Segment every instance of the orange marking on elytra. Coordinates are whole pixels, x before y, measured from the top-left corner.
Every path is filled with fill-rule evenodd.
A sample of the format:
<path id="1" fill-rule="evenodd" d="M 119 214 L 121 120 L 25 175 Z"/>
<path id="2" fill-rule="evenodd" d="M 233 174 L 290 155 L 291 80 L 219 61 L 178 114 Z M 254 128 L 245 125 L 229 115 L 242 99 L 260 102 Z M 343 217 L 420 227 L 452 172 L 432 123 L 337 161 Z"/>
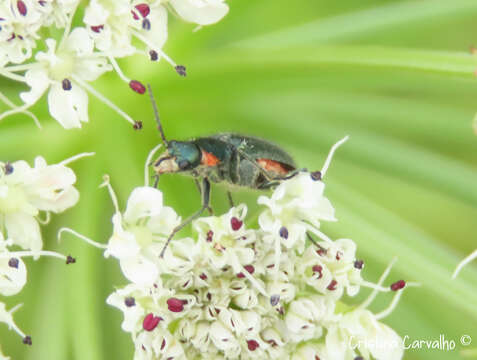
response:
<path id="1" fill-rule="evenodd" d="M 201 163 L 202 165 L 211 166 L 216 166 L 220 161 L 216 156 L 202 149 L 201 151 L 202 153 Z"/>
<path id="2" fill-rule="evenodd" d="M 260 158 L 256 160 L 259 166 L 263 168 L 264 170 L 277 173 L 283 175 L 284 175 L 288 174 L 289 170 L 285 165 L 277 161 L 272 160 L 264 158 Z"/>

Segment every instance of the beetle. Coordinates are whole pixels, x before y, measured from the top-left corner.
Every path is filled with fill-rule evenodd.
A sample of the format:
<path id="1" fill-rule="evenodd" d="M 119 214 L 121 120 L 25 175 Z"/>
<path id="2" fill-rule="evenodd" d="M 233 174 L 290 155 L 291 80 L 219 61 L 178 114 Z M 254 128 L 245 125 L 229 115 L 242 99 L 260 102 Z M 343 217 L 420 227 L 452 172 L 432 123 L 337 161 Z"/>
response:
<path id="1" fill-rule="evenodd" d="M 163 257 L 165 250 L 175 234 L 188 224 L 198 217 L 207 209 L 212 212 L 209 204 L 210 200 L 210 182 L 217 183 L 225 182 L 229 185 L 262 190 L 267 189 L 279 184 L 283 180 L 291 178 L 299 172 L 292 157 L 284 150 L 275 144 L 257 137 L 246 136 L 234 133 L 221 133 L 207 137 L 203 137 L 186 141 L 167 140 L 164 134 L 156 104 L 154 100 L 150 85 L 147 85 L 159 131 L 166 150 L 160 157 L 151 163 L 156 174 L 156 187 L 160 175 L 167 173 L 180 173 L 193 176 L 201 194 L 202 207 L 176 227 L 169 236 L 159 256 Z M 230 191 L 227 192 L 232 207 L 233 203 Z M 201 185 L 197 179 L 202 179 Z"/>

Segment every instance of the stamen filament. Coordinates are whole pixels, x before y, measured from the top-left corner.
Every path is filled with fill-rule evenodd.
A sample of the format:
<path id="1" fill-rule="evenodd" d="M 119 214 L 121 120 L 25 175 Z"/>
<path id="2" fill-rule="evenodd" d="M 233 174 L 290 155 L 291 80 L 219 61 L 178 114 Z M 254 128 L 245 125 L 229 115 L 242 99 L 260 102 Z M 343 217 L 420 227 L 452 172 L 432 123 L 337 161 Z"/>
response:
<path id="1" fill-rule="evenodd" d="M 89 244 L 98 248 L 102 249 L 106 249 L 108 247 L 105 245 L 97 242 L 73 230 L 69 228 L 64 227 L 59 230 L 57 237 L 58 237 L 58 241 L 61 241 L 61 236 L 63 232 L 71 233 L 72 234 Z"/>
<path id="2" fill-rule="evenodd" d="M 16 105 L 2 93 L 0 91 L 0 100 L 2 101 L 8 106 L 13 109 L 16 108 L 18 108 L 18 106 Z M 37 127 L 41 129 L 42 128 L 40 123 L 38 119 L 34 114 L 29 111 L 25 110 L 19 112 L 31 117 L 37 126 Z"/>
<path id="3" fill-rule="evenodd" d="M 20 328 L 16 325 L 16 324 L 13 320 L 8 322 L 7 323 L 7 324 L 9 328 L 14 330 L 17 334 L 23 338 L 25 338 L 26 334 L 24 334 Z M 22 306 L 22 304 L 19 304 L 17 305 L 9 311 L 7 311 L 11 314 L 12 314 Z"/>
<path id="4" fill-rule="evenodd" d="M 25 77 L 21 75 L 15 74 L 0 68 L 0 75 L 1 75 L 12 80 L 25 83 L 26 81 Z"/>
<path id="5" fill-rule="evenodd" d="M 24 111 L 33 105 L 34 104 L 23 104 L 23 105 L 12 109 L 5 112 L 0 115 L 0 120 L 1 120 L 11 115 L 18 113 L 26 112 Z"/>
<path id="6" fill-rule="evenodd" d="M 472 261 L 477 258 L 477 250 L 476 250 L 473 252 L 461 261 L 456 268 L 452 276 L 452 279 L 455 279 L 464 266 L 465 266 Z"/>
<path id="7" fill-rule="evenodd" d="M 410 287 L 417 287 L 421 285 L 418 283 L 411 282 L 406 284 L 406 286 L 402 289 L 397 291 L 392 300 L 390 304 L 386 309 L 379 313 L 374 316 L 378 320 L 382 319 L 390 315 L 397 305 L 403 292 L 405 288 Z"/>
<path id="8" fill-rule="evenodd" d="M 153 49 L 157 52 L 168 62 L 174 67 L 178 66 L 177 65 L 173 60 L 162 51 L 162 49 L 157 49 L 155 45 L 151 43 L 150 42 L 147 38 L 143 37 L 140 33 L 136 31 L 132 31 L 133 34 L 140 40 L 146 44 L 149 48 Z"/>
<path id="9" fill-rule="evenodd" d="M 391 314 L 397 305 L 399 301 L 401 296 L 402 296 L 403 292 L 404 289 L 397 291 L 393 297 L 392 301 L 391 302 L 387 308 L 381 312 L 376 314 L 375 317 L 378 320 L 382 319 L 386 317 L 390 314 Z"/>
<path id="10" fill-rule="evenodd" d="M 393 266 L 397 260 L 397 257 L 394 257 L 389 264 L 381 276 L 378 281 L 377 286 L 381 286 L 389 274 Z M 368 307 L 376 297 L 379 291 L 380 290 L 374 289 L 371 293 L 365 300 L 362 304 L 361 304 L 357 307 L 363 309 Z"/>
<path id="11" fill-rule="evenodd" d="M 84 152 L 86 153 L 81 153 L 66 159 L 59 163 L 58 165 L 60 165 L 64 166 L 81 158 L 95 155 L 95 152 Z"/>
<path id="12" fill-rule="evenodd" d="M 388 287 L 385 287 L 375 284 L 374 283 L 362 280 L 359 284 L 360 286 L 367 287 L 373 289 L 378 292 L 389 292 L 392 290 Z"/>
<path id="13" fill-rule="evenodd" d="M 329 167 L 333 156 L 335 151 L 337 150 L 337 148 L 349 139 L 349 136 L 345 136 L 345 137 L 333 145 L 329 153 L 321 171 L 321 176 L 323 179 Z"/>
<path id="14" fill-rule="evenodd" d="M 76 12 L 77 7 L 79 3 L 78 1 L 74 6 L 68 19 L 67 20 L 62 37 L 58 46 L 58 49 L 61 49 L 63 47 L 64 43 L 69 35 L 72 23 L 73 18 Z"/>
<path id="15" fill-rule="evenodd" d="M 103 183 L 99 186 L 102 187 L 106 186 L 107 187 L 115 209 L 115 212 L 119 214 L 120 213 L 118 203 L 117 197 L 110 183 L 110 180 L 109 175 L 104 175 L 103 178 Z"/>
<path id="16" fill-rule="evenodd" d="M 24 251 L 4 252 L 0 253 L 0 258 L 25 257 L 49 256 L 58 258 L 64 260 L 68 259 L 67 258 L 67 257 L 59 253 L 54 252 L 52 251 L 48 251 L 43 250 L 39 251 Z"/>
<path id="17" fill-rule="evenodd" d="M 145 182 L 144 180 L 145 186 L 149 186 L 149 168 L 152 158 L 157 151 L 162 145 L 163 144 L 159 144 L 153 148 L 149 153 L 146 159 L 144 170 L 144 176 Z"/>
<path id="18" fill-rule="evenodd" d="M 231 252 L 230 253 L 230 257 L 232 268 L 236 269 L 238 268 L 242 269 L 240 271 L 250 282 L 260 293 L 266 297 L 270 297 L 267 293 L 263 288 L 257 281 L 240 263 L 235 253 Z"/>
<path id="19" fill-rule="evenodd" d="M 126 77 L 124 73 L 123 73 L 115 59 L 113 57 L 109 56 L 108 58 L 114 69 L 122 80 L 128 83 L 132 80 L 128 78 L 129 77 Z"/>
<path id="20" fill-rule="evenodd" d="M 331 243 L 333 243 L 333 241 L 326 235 L 314 227 L 307 223 L 304 223 L 306 228 L 311 232 L 317 236 L 324 241 Z"/>
<path id="21" fill-rule="evenodd" d="M 81 79 L 74 75 L 72 75 L 72 78 L 79 84 L 94 96 L 104 103 L 124 118 L 129 122 L 134 125 L 135 121 L 127 114 L 123 111 L 117 106 L 108 99 L 98 92 L 92 87 L 85 82 L 81 80 Z"/>
<path id="22" fill-rule="evenodd" d="M 6 70 L 10 72 L 18 72 L 30 70 L 36 68 L 44 66 L 40 63 L 29 63 L 27 64 L 12 65 L 10 66 L 4 67 L 4 70 Z"/>
<path id="23" fill-rule="evenodd" d="M 36 218 L 39 223 L 43 225 L 45 225 L 49 223 L 51 219 L 51 215 L 49 211 L 46 211 L 46 214 L 45 219 L 41 219 L 40 216 L 37 216 Z"/>

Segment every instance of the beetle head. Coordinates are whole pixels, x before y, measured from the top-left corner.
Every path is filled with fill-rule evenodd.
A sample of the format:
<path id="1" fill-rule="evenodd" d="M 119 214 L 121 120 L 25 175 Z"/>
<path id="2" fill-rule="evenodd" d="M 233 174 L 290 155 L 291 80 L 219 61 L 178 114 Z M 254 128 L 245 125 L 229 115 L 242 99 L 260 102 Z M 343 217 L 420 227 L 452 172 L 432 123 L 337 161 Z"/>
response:
<path id="1" fill-rule="evenodd" d="M 168 142 L 168 147 L 165 153 L 160 156 L 154 163 L 154 169 L 157 174 L 179 172 L 192 170 L 200 164 L 201 154 L 199 149 L 193 142 L 184 142 L 172 140 Z"/>

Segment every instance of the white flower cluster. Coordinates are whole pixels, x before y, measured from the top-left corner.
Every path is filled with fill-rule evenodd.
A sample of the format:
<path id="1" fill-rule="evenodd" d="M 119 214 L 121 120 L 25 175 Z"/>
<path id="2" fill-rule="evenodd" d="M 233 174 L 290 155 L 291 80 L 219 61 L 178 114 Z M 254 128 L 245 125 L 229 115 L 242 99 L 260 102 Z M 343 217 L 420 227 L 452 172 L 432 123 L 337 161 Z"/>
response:
<path id="1" fill-rule="evenodd" d="M 0 6 L 0 75 L 12 80 L 24 83 L 30 87 L 30 91 L 21 93 L 22 105 L 17 106 L 1 93 L 0 99 L 11 109 L 0 115 L 0 119 L 16 113 L 24 113 L 30 116 L 39 124 L 37 118 L 27 110 L 47 93 L 50 114 L 66 129 L 81 127 L 81 122 L 88 122 L 88 92 L 109 106 L 133 125 L 135 129 L 141 129 L 142 123 L 134 120 L 87 83 L 93 81 L 106 72 L 115 70 L 122 80 L 126 81 L 132 90 L 142 95 L 147 90 L 140 81 L 129 79 L 121 70 L 116 59 L 140 53 L 147 56 L 152 61 L 157 61 L 162 57 L 172 65 L 180 75 L 186 76 L 185 67 L 177 64 L 163 52 L 162 48 L 168 36 L 168 9 L 186 21 L 195 23 L 200 26 L 212 24 L 223 18 L 228 11 L 228 6 L 221 0 L 89 0 L 84 13 L 83 24 L 70 30 L 80 0 L 3 0 Z M 40 30 L 54 26 L 64 31 L 61 39 L 41 39 Z M 44 41 L 47 50 L 33 53 L 39 41 Z"/>
<path id="2" fill-rule="evenodd" d="M 331 240 L 319 230 L 321 221 L 335 221 L 334 208 L 324 194 L 325 186 L 321 179 L 328 166 L 332 151 L 322 172 L 301 172 L 280 184 L 269 197 L 260 196 L 258 202 L 266 207 L 258 217 L 259 229 L 249 228 L 246 224 L 247 207 L 243 204 L 232 208 L 224 215 L 198 218 L 193 224 L 197 237 L 172 240 L 162 259 L 160 254 L 167 237 L 181 221 L 174 210 L 164 205 L 161 190 L 146 186 L 137 188 L 130 195 L 125 212 L 120 212 L 114 191 L 105 179 L 117 211 L 112 219 L 114 230 L 107 246 L 88 241 L 105 249 L 105 255 L 116 257 L 130 284 L 113 292 L 106 301 L 124 313 L 122 329 L 131 334 L 135 347 L 134 360 L 176 359 L 353 359 L 401 359 L 403 354 L 402 340 L 393 330 L 379 321 L 394 309 L 406 284 L 402 279 L 386 287 L 381 286 L 390 271 L 391 264 L 376 285 L 362 279 L 363 261 L 356 259 L 356 244 L 350 239 Z M 366 309 L 379 292 L 396 292 L 389 307 L 377 315 Z M 344 294 L 355 296 L 363 286 L 374 290 L 362 304 L 352 306 L 345 303 Z"/>
<path id="3" fill-rule="evenodd" d="M 25 161 L 0 163 L 0 296 L 11 296 L 20 292 L 26 283 L 27 279 L 27 270 L 22 258 L 30 256 L 37 260 L 40 256 L 50 256 L 62 259 L 68 264 L 76 261 L 70 256 L 65 256 L 55 252 L 42 250 L 43 246 L 39 223 L 46 224 L 49 220 L 51 212 L 59 213 L 75 205 L 79 198 L 79 194 L 75 187 L 76 177 L 73 171 L 65 165 L 88 154 L 81 154 L 56 164 L 48 165 L 43 157 L 36 157 L 33 168 Z M 17 306 L 7 312 L 4 302 L 0 301 L 0 323 L 5 323 L 22 337 L 25 344 L 32 345 L 31 337 L 24 334 L 13 321 L 12 313 L 19 307 Z M 47 215 L 44 219 L 40 219 L 40 211 Z M 6 359 L 0 352 L 0 359 Z"/>

